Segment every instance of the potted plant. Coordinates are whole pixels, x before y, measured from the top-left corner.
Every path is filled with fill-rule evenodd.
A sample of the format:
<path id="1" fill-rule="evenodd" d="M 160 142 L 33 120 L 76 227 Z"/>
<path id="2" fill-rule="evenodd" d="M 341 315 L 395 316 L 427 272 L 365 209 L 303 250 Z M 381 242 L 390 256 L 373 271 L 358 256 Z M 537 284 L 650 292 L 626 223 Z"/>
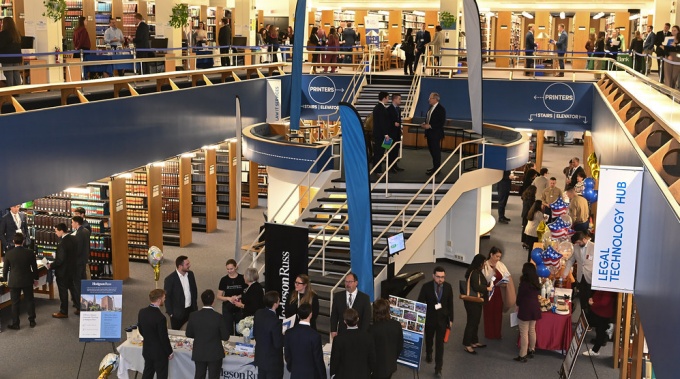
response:
<path id="1" fill-rule="evenodd" d="M 67 8 L 66 1 L 64 0 L 44 0 L 43 3 L 45 7 L 45 11 L 41 15 L 50 19 L 54 22 L 58 22 L 65 16 Z"/>
<path id="2" fill-rule="evenodd" d="M 189 13 L 188 4 L 176 4 L 172 9 L 171 19 L 168 24 L 174 28 L 182 28 L 188 25 L 188 21 L 190 17 Z"/>
<path id="3" fill-rule="evenodd" d="M 442 29 L 454 30 L 456 29 L 457 17 L 449 12 L 445 11 L 440 13 L 440 23 L 442 27 Z"/>

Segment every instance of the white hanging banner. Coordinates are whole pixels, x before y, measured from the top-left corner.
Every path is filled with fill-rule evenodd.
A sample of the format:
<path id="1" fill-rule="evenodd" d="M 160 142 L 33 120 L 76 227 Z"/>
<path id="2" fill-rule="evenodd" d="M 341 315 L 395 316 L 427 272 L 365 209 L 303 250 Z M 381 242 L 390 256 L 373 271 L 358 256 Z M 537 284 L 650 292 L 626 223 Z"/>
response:
<path id="1" fill-rule="evenodd" d="M 642 189 L 643 169 L 638 167 L 601 166 L 598 191 L 595 249 L 592 278 L 592 289 L 617 292 L 634 293 L 635 275 Z"/>
<path id="2" fill-rule="evenodd" d="M 281 81 L 278 79 L 267 79 L 267 113 L 266 122 L 269 123 L 280 121 L 282 117 L 281 108 L 282 103 L 281 100 L 282 92 Z"/>

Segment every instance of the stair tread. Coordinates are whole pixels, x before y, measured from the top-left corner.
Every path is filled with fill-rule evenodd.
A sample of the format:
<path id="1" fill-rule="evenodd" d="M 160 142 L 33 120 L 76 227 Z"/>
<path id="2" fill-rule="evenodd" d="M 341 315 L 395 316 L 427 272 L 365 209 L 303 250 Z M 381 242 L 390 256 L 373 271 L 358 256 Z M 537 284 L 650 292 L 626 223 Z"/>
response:
<path id="1" fill-rule="evenodd" d="M 308 217 L 310 218 L 304 218 L 302 221 L 306 223 L 325 223 L 329 220 L 326 218 Z M 387 226 L 392 221 L 384 220 L 373 220 L 372 222 L 373 226 Z M 422 223 L 419 221 L 412 221 L 409 225 L 409 227 L 417 227 Z M 337 225 L 342 223 L 343 219 L 334 219 L 331 223 L 331 225 Z"/>
<path id="2" fill-rule="evenodd" d="M 347 214 L 347 209 L 345 208 L 341 209 L 327 208 L 316 207 L 309 210 L 314 213 L 318 213 L 325 214 L 334 213 L 338 210 L 338 214 Z M 372 209 L 373 215 L 396 215 L 401 214 L 402 209 Z M 407 215 L 412 215 L 416 213 L 416 209 L 408 209 L 403 213 Z M 429 211 L 421 210 L 421 213 L 425 212 L 418 217 L 425 217 Z"/>
<path id="3" fill-rule="evenodd" d="M 393 194 L 413 194 L 417 193 L 418 189 L 400 188 L 390 189 L 389 192 Z M 334 193 L 346 193 L 346 188 L 342 187 L 333 187 L 324 189 L 325 192 Z M 441 188 L 435 192 L 438 195 L 443 195 L 447 193 L 449 189 L 447 188 L 445 189 Z M 380 189 L 376 188 L 371 191 L 372 193 L 379 194 L 384 194 L 384 189 Z M 424 190 L 421 194 L 426 194 L 428 195 L 432 192 Z"/>
<path id="4" fill-rule="evenodd" d="M 412 200 L 408 198 L 392 198 L 376 197 L 372 199 L 372 205 L 381 204 L 407 204 Z M 346 202 L 346 198 L 331 198 L 325 197 L 327 198 L 321 198 L 317 199 L 319 203 L 329 203 L 336 204 L 340 203 L 341 204 Z M 421 204 L 424 199 L 420 199 L 420 203 L 417 199 L 412 205 L 417 206 Z"/>

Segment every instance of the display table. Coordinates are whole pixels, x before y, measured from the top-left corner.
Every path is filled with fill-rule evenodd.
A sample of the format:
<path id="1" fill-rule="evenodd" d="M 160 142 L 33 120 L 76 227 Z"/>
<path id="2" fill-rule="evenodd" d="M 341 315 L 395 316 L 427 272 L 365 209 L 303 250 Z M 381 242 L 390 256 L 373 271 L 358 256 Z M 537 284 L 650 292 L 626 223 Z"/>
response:
<path id="1" fill-rule="evenodd" d="M 169 363 L 169 379 L 178 379 L 193 378 L 195 373 L 195 367 L 194 363 L 191 359 L 191 344 L 193 340 L 189 338 L 183 337 L 185 331 L 180 331 L 170 330 L 171 338 L 171 344 L 173 345 L 174 357 Z M 233 345 L 237 342 L 243 342 L 242 337 L 231 336 L 226 349 L 227 355 L 222 362 L 222 371 L 219 378 L 257 378 L 257 369 L 254 365 L 254 355 L 250 354 L 235 355 Z M 143 372 L 144 366 L 144 360 L 142 356 L 142 344 L 132 342 L 127 340 L 117 348 L 120 355 L 119 365 L 117 375 L 119 379 L 129 379 L 128 370 Z M 290 378 L 290 374 L 284 367 L 284 378 Z M 327 372 L 329 370 L 328 365 L 328 356 L 325 356 Z M 182 340 L 189 341 L 189 343 L 178 343 L 177 340 Z"/>
<path id="2" fill-rule="evenodd" d="M 550 312 L 543 312 L 541 319 L 536 322 L 536 349 L 558 351 L 567 352 L 572 336 L 572 331 L 571 314 L 565 315 L 560 315 Z"/>
<path id="3" fill-rule="evenodd" d="M 83 66 L 83 71 L 86 78 L 88 73 L 104 73 L 109 76 L 113 76 L 113 70 L 124 70 L 133 71 L 133 64 L 129 63 L 117 64 L 113 63 L 111 64 L 107 64 L 87 66 Z M 108 61 L 128 59 L 132 59 L 134 57 L 129 53 L 107 53 L 105 54 L 88 54 L 83 56 L 83 61 L 87 62 L 92 61 Z"/>
<path id="4" fill-rule="evenodd" d="M 42 261 L 37 261 L 39 274 L 38 285 L 34 287 L 34 294 L 44 294 L 48 295 L 49 299 L 54 299 L 54 286 L 52 282 L 47 282 L 48 274 L 48 269 L 44 266 Z M 12 303 L 10 299 L 10 289 L 5 285 L 0 285 L 0 310 L 10 306 Z M 2 263 L 0 263 L 0 276 L 2 272 Z M 7 281 L 3 277 L 0 281 Z M 9 274 L 11 276 L 11 269 Z"/>

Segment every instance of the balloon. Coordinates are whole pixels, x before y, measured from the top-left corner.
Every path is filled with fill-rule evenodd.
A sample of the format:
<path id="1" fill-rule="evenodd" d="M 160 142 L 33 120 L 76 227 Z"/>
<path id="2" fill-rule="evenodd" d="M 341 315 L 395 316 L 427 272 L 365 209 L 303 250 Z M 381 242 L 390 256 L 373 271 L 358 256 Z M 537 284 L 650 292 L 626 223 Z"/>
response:
<path id="1" fill-rule="evenodd" d="M 538 248 L 536 248 L 531 251 L 531 258 L 537 266 L 538 268 L 538 266 L 543 264 L 542 255 L 542 249 Z"/>
<path id="2" fill-rule="evenodd" d="M 550 273 L 550 269 L 544 265 L 540 265 L 539 267 L 537 264 L 537 273 L 539 277 L 546 278 L 550 277 L 551 271 Z"/>
<path id="3" fill-rule="evenodd" d="M 573 245 L 572 243 L 568 241 L 564 241 L 564 242 L 559 243 L 557 251 L 561 254 L 562 254 L 563 258 L 568 260 L 571 256 L 573 253 Z"/>
<path id="4" fill-rule="evenodd" d="M 158 282 L 160 275 L 160 266 L 163 259 L 163 253 L 159 247 L 155 246 L 151 246 L 148 251 L 148 260 L 153 268 L 154 272 L 154 281 Z"/>
<path id="5" fill-rule="evenodd" d="M 99 367 L 99 375 L 98 379 L 104 379 L 109 377 L 110 373 L 117 370 L 119 363 L 119 355 L 114 353 L 108 353 L 102 360 Z"/>
<path id="6" fill-rule="evenodd" d="M 597 202 L 598 196 L 598 190 L 593 190 L 592 200 L 589 202 L 593 203 Z"/>
<path id="7" fill-rule="evenodd" d="M 584 188 L 584 189 L 581 195 L 587 200 L 590 202 L 592 202 L 592 198 L 594 197 L 594 192 L 595 190 L 591 188 Z"/>
<path id="8" fill-rule="evenodd" d="M 567 227 L 570 227 L 572 224 L 573 223 L 571 218 L 568 214 L 564 214 L 559 217 L 567 224 Z"/>
<path id="9" fill-rule="evenodd" d="M 592 178 L 587 178 L 583 180 L 584 184 L 584 188 L 588 189 L 589 188 L 594 188 L 595 186 L 595 180 Z"/>

